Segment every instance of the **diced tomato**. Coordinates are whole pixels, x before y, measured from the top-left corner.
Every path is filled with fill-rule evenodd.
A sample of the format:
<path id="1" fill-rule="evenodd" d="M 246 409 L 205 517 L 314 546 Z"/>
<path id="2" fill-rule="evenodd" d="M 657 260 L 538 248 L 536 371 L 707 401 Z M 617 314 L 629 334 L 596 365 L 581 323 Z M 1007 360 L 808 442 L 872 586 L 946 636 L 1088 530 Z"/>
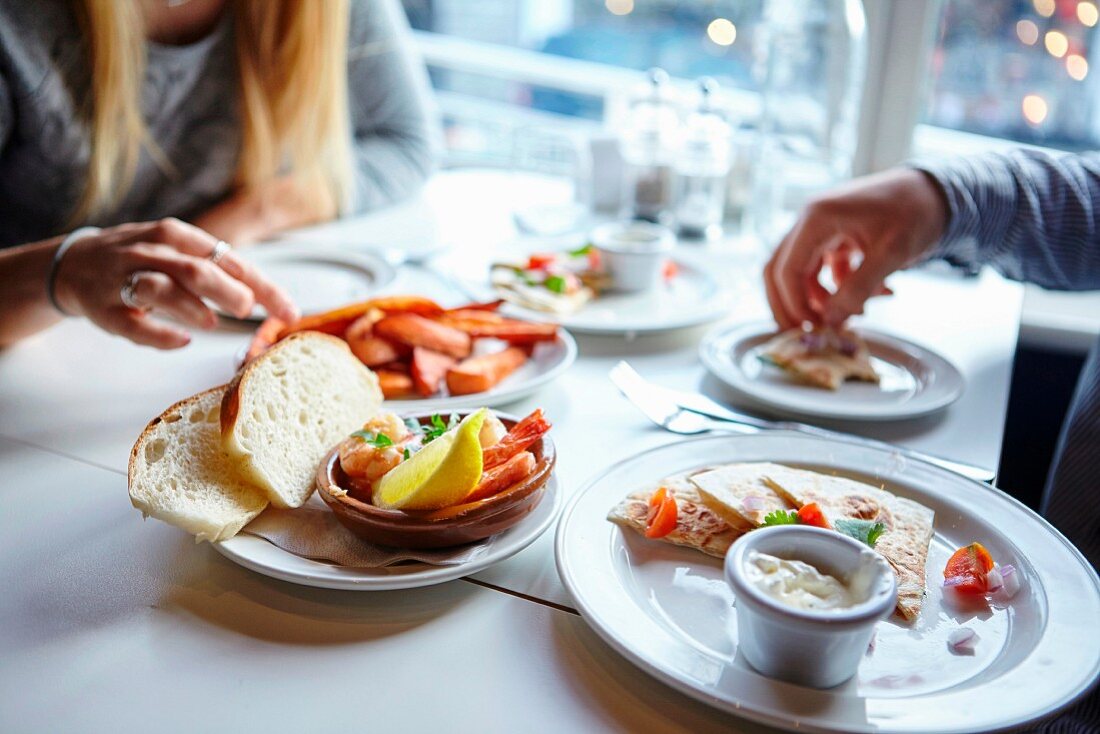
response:
<path id="1" fill-rule="evenodd" d="M 652 539 L 662 538 L 670 533 L 676 528 L 678 508 L 674 498 L 668 493 L 666 487 L 661 487 L 650 497 L 645 537 Z"/>
<path id="2" fill-rule="evenodd" d="M 680 274 L 680 267 L 676 261 L 670 259 L 670 260 L 665 261 L 662 271 L 663 276 L 666 282 L 672 280 Z"/>
<path id="3" fill-rule="evenodd" d="M 536 253 L 529 256 L 528 262 L 526 268 L 528 270 L 544 270 L 556 261 L 556 256 L 551 253 Z"/>
<path id="4" fill-rule="evenodd" d="M 800 524 L 823 528 L 829 528 L 830 526 L 820 507 L 815 503 L 810 503 L 801 507 L 798 511 L 798 519 Z"/>
<path id="5" fill-rule="evenodd" d="M 591 270 L 598 271 L 601 269 L 602 260 L 600 251 L 595 246 L 590 246 L 587 251 L 588 265 Z"/>
<path id="6" fill-rule="evenodd" d="M 957 592 L 971 594 L 984 594 L 988 589 L 987 573 L 994 568 L 994 562 L 987 550 L 979 543 L 975 542 L 957 550 L 950 558 L 944 570 L 945 585 L 954 588 Z"/>

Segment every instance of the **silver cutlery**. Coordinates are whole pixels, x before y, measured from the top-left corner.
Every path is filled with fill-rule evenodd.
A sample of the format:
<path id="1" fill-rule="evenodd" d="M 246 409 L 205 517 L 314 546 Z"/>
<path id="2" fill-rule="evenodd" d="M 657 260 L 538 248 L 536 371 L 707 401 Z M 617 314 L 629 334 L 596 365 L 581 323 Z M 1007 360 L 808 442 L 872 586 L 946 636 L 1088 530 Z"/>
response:
<path id="1" fill-rule="evenodd" d="M 904 456 L 934 464 L 977 481 L 990 482 L 996 478 L 995 471 L 968 463 L 956 461 L 872 439 L 792 421 L 779 421 L 764 419 L 727 408 L 704 396 L 672 390 L 645 380 L 626 361 L 621 361 L 609 372 L 610 378 L 623 395 L 654 423 L 671 432 L 686 435 L 691 435 L 714 431 L 754 433 L 764 430 L 784 430 L 894 451 Z"/>

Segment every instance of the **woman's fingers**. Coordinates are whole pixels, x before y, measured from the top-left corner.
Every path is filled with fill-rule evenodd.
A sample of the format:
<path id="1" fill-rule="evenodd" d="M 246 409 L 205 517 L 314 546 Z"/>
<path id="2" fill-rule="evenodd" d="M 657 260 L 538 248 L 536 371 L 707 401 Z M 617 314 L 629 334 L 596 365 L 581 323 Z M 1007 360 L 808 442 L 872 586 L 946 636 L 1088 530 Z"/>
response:
<path id="1" fill-rule="evenodd" d="M 268 314 L 288 323 L 296 321 L 301 315 L 290 297 L 277 285 L 265 277 L 254 267 L 242 259 L 234 252 L 230 251 L 223 256 L 219 263 L 222 269 L 231 276 L 244 283 L 252 290 L 256 301 L 266 309 Z"/>
<path id="2" fill-rule="evenodd" d="M 191 337 L 186 331 L 166 323 L 155 320 L 140 311 L 120 306 L 90 316 L 91 320 L 106 331 L 126 338 L 136 343 L 161 349 L 172 349 L 184 347 L 190 343 Z"/>
<path id="3" fill-rule="evenodd" d="M 217 325 L 217 315 L 190 292 L 177 284 L 164 273 L 146 272 L 137 275 L 134 281 L 133 301 L 142 308 L 150 308 L 169 316 L 186 325 L 202 329 L 211 329 Z"/>
<path id="4" fill-rule="evenodd" d="M 168 245 L 138 244 L 127 249 L 134 270 L 150 270 L 162 272 L 196 297 L 209 299 L 226 311 L 240 317 L 250 315 L 254 300 L 253 292 L 246 285 L 235 279 L 209 260 L 185 255 Z"/>
<path id="5" fill-rule="evenodd" d="M 811 306 L 810 299 L 811 290 L 819 297 L 825 296 L 810 288 L 811 282 L 816 283 L 822 266 L 825 247 L 832 234 L 810 206 L 781 244 L 774 257 L 775 263 L 774 281 L 778 296 L 795 325 L 819 321 L 820 317 Z"/>

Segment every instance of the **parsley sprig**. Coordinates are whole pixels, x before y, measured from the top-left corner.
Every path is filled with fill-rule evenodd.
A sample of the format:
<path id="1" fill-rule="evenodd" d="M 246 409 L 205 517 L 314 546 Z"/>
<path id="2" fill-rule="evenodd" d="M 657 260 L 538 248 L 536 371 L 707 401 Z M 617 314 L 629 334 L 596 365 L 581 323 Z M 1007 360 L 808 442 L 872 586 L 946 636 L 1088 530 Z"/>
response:
<path id="1" fill-rule="evenodd" d="M 797 511 L 775 510 L 765 515 L 762 526 L 790 525 L 799 524 L 798 515 Z"/>
<path id="2" fill-rule="evenodd" d="M 376 434 L 363 430 L 357 430 L 350 435 L 356 437 L 368 444 L 378 448 L 385 448 L 393 445 L 392 439 L 384 433 L 380 432 Z"/>
<path id="3" fill-rule="evenodd" d="M 439 437 L 459 424 L 459 418 L 457 414 L 452 413 L 447 423 L 445 423 L 439 414 L 432 414 L 429 425 L 419 427 L 423 435 L 422 445 L 425 445 Z"/>
<path id="4" fill-rule="evenodd" d="M 859 519 L 841 518 L 833 521 L 833 529 L 840 533 L 860 541 L 873 548 L 879 538 L 885 531 L 885 525 L 881 522 Z M 797 511 L 775 510 L 765 515 L 762 526 L 794 525 L 801 523 Z"/>

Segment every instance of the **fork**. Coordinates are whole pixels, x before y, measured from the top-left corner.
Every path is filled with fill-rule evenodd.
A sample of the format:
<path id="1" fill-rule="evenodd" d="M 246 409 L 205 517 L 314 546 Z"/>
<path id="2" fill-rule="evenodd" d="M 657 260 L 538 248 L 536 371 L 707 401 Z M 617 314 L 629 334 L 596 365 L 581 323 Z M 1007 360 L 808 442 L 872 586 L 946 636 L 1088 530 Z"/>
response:
<path id="1" fill-rule="evenodd" d="M 978 481 L 989 482 L 995 480 L 996 473 L 985 468 L 858 436 L 788 421 L 771 421 L 753 416 L 745 416 L 744 420 L 714 420 L 683 408 L 665 394 L 665 388 L 652 384 L 645 380 L 624 361 L 620 361 L 610 372 L 609 377 L 623 395 L 653 422 L 668 431 L 683 435 L 694 435 L 714 431 L 741 433 L 756 433 L 766 430 L 785 430 L 892 451 L 907 457 L 933 464 Z"/>

